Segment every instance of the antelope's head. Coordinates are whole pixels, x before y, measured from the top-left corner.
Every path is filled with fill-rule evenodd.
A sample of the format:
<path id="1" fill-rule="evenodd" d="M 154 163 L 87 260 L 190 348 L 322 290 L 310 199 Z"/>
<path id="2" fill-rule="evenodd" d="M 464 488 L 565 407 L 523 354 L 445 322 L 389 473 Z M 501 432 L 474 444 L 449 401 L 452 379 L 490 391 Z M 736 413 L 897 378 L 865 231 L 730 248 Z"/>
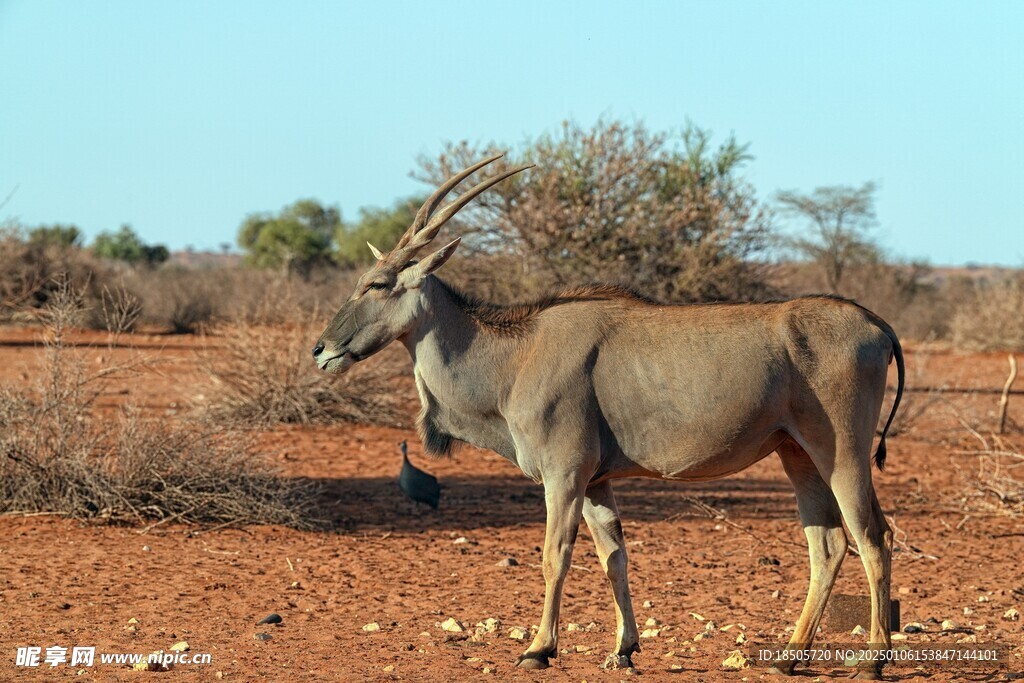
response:
<path id="1" fill-rule="evenodd" d="M 443 225 L 472 199 L 500 181 L 531 166 L 517 167 L 481 182 L 438 211 L 440 205 L 451 190 L 473 173 L 503 156 L 497 155 L 469 167 L 447 180 L 422 205 L 410 226 L 390 252 L 384 253 L 372 245 L 367 244 L 378 261 L 358 279 L 354 292 L 341 307 L 311 351 L 319 369 L 340 375 L 357 362 L 374 354 L 411 330 L 425 310 L 425 299 L 422 294 L 422 287 L 427 277 L 451 257 L 460 242 L 460 237 L 419 260 L 417 255 L 429 245 Z"/>

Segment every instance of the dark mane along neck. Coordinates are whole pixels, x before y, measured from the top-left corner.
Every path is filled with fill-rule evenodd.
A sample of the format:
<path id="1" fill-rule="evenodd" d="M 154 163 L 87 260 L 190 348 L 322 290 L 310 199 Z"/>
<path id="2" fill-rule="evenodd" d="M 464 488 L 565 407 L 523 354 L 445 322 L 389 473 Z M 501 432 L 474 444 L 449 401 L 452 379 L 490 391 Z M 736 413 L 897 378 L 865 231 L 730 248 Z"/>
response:
<path id="1" fill-rule="evenodd" d="M 568 288 L 533 301 L 503 305 L 487 302 L 465 293 L 437 277 L 438 283 L 460 310 L 482 327 L 492 331 L 512 335 L 523 334 L 529 329 L 534 319 L 539 313 L 563 304 L 585 301 L 601 301 L 620 300 L 646 304 L 657 303 L 625 287 L 603 283 L 591 284 Z"/>

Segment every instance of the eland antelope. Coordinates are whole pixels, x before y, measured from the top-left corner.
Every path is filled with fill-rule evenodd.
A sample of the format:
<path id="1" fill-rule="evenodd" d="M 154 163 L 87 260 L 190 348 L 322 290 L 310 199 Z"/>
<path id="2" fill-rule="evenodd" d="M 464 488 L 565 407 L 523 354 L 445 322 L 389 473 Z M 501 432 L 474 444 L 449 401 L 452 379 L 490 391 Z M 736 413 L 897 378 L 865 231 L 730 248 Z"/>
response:
<path id="1" fill-rule="evenodd" d="M 516 167 L 480 183 L 438 211 L 448 192 L 498 156 L 480 162 L 451 177 L 426 201 L 392 251 L 385 253 L 369 244 L 377 259 L 319 338 L 312 353 L 321 370 L 339 374 L 398 339 L 409 350 L 422 407 L 417 427 L 426 451 L 443 456 L 461 441 L 493 450 L 516 464 L 528 477 L 543 485 L 547 515 L 542 567 L 546 590 L 540 629 L 517 665 L 544 669 L 557 654 L 560 599 L 581 517 L 587 522 L 612 590 L 617 624 L 616 646 L 603 665 L 609 668 L 632 667 L 632 655 L 640 649 L 627 578 L 627 552 L 611 482 L 626 476 L 691 481 L 725 478 L 776 452 L 794 487 L 798 512 L 810 547 L 809 593 L 788 646 L 798 651 L 809 647 L 847 549 L 844 520 L 859 549 L 871 594 L 870 644 L 890 648 L 889 600 L 892 535 L 872 486 L 871 448 L 885 393 L 888 366 L 895 357 L 899 387 L 873 459 L 880 470 L 886 458 L 885 437 L 903 393 L 904 367 L 900 344 L 889 324 L 854 302 L 824 295 L 758 304 L 662 305 L 611 285 L 570 289 L 528 305 L 497 306 L 466 296 L 433 274 L 455 253 L 459 239 L 421 257 L 443 224 L 472 199 L 500 181 L 529 167 Z M 882 662 L 860 663 L 858 678 L 879 678 Z M 795 661 L 781 658 L 774 672 L 792 674 Z"/>

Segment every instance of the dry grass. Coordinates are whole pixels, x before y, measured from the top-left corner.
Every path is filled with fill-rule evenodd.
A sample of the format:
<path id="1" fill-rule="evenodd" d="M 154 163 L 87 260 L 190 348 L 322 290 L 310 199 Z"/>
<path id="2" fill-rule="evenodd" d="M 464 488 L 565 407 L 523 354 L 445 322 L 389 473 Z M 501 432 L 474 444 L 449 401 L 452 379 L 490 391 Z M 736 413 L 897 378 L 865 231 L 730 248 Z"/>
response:
<path id="1" fill-rule="evenodd" d="M 951 323 L 952 341 L 956 347 L 974 350 L 1001 350 L 1020 351 L 1024 350 L 1024 303 L 1024 274 L 996 282 L 976 284 L 966 298 L 957 308 Z"/>
<path id="2" fill-rule="evenodd" d="M 261 427 L 284 423 L 314 424 L 338 421 L 408 428 L 410 421 L 406 392 L 400 385 L 400 378 L 407 373 L 408 362 L 400 349 L 391 348 L 357 365 L 341 377 L 326 375 L 317 369 L 309 352 L 329 318 L 324 315 L 294 313 L 298 309 L 286 290 L 267 297 L 268 309 L 253 316 L 254 320 L 236 322 L 220 328 L 201 358 L 201 364 L 209 381 L 203 408 L 223 421 Z M 290 323 L 268 322 L 289 319 Z"/>
<path id="3" fill-rule="evenodd" d="M 984 434 L 960 416 L 956 417 L 970 436 L 974 446 L 957 452 L 958 461 L 955 466 L 965 484 L 960 501 L 961 506 L 968 510 L 979 509 L 1024 517 L 1024 448 L 1013 438 L 992 433 Z M 965 465 L 961 462 L 964 457 L 969 459 Z"/>
<path id="4" fill-rule="evenodd" d="M 167 423 L 144 420 L 130 408 L 113 415 L 98 408 L 97 399 L 113 378 L 145 372 L 149 361 L 143 357 L 88 375 L 82 353 L 66 344 L 66 335 L 82 315 L 81 298 L 66 282 L 55 291 L 45 312 L 46 336 L 36 385 L 25 388 L 3 387 L 0 394 L 0 513 L 50 512 L 77 518 L 158 523 L 169 521 L 215 525 L 270 523 L 311 527 L 315 494 L 311 484 L 279 477 L 266 455 L 255 448 L 252 439 L 238 430 L 218 430 L 206 423 Z"/>

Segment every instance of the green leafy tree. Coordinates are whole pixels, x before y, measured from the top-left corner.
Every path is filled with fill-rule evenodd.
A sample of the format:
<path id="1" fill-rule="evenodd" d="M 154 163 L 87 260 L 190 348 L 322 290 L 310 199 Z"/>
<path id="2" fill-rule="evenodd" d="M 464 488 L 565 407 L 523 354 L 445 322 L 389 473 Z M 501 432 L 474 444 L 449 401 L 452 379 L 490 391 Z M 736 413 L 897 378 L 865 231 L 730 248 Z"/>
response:
<path id="1" fill-rule="evenodd" d="M 343 225 L 335 232 L 335 246 L 334 259 L 340 266 L 353 266 L 371 263 L 374 258 L 366 243 L 368 242 L 385 251 L 392 247 L 412 222 L 418 208 L 425 198 L 398 200 L 391 208 L 361 208 L 359 221 L 353 225 Z"/>
<path id="2" fill-rule="evenodd" d="M 276 216 L 269 214 L 254 214 L 246 217 L 239 230 L 237 243 L 246 253 L 246 259 L 251 265 L 262 268 L 270 268 L 307 275 L 313 266 L 329 261 L 332 239 L 341 226 L 340 212 L 334 207 L 324 207 L 314 200 L 306 198 L 286 207 Z"/>
<path id="3" fill-rule="evenodd" d="M 747 299 L 763 296 L 767 288 L 757 257 L 766 250 L 771 216 L 739 173 L 751 158 L 747 146 L 730 137 L 713 147 L 709 133 L 692 125 L 678 132 L 653 133 L 640 124 L 601 120 L 590 129 L 567 121 L 560 132 L 543 136 L 494 164 L 489 173 L 496 174 L 517 163 L 532 162 L 536 167 L 500 183 L 464 209 L 450 222 L 452 233 L 466 236 L 466 246 L 488 255 L 505 254 L 521 261 L 533 280 L 561 286 L 596 280 L 625 283 L 657 298 L 672 302 Z M 434 184 L 484 157 L 508 148 L 492 144 L 488 149 L 449 143 L 438 158 L 421 158 L 422 179 Z"/>
<path id="4" fill-rule="evenodd" d="M 73 225 L 55 224 L 51 225 L 43 225 L 30 229 L 27 234 L 28 240 L 32 245 L 43 247 L 53 246 L 60 248 L 76 248 L 82 246 L 82 234 L 78 227 Z"/>
<path id="5" fill-rule="evenodd" d="M 841 295 L 844 275 L 856 266 L 881 262 L 881 250 L 868 233 L 877 224 L 874 205 L 875 183 L 868 182 L 857 188 L 842 186 L 817 187 L 810 195 L 788 190 L 778 193 L 777 198 L 782 214 L 802 221 L 807 226 L 807 235 L 783 238 L 783 243 L 802 257 L 819 265 L 830 292 Z"/>
<path id="6" fill-rule="evenodd" d="M 169 258 L 169 251 L 165 245 L 148 245 L 140 237 L 129 225 L 125 224 L 117 232 L 102 232 L 96 236 L 92 246 L 93 253 L 100 258 L 125 262 L 132 265 L 141 265 L 154 266 L 164 262 Z"/>

